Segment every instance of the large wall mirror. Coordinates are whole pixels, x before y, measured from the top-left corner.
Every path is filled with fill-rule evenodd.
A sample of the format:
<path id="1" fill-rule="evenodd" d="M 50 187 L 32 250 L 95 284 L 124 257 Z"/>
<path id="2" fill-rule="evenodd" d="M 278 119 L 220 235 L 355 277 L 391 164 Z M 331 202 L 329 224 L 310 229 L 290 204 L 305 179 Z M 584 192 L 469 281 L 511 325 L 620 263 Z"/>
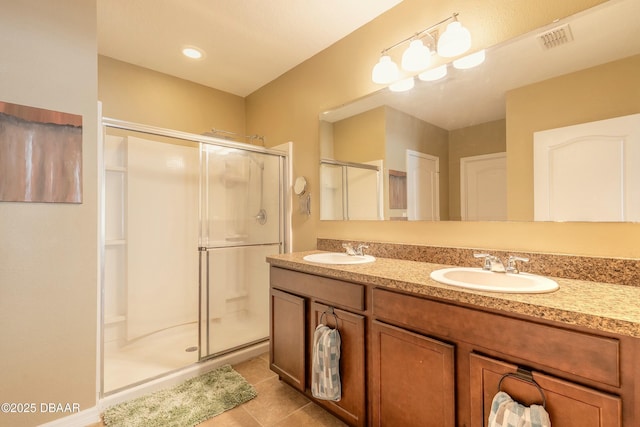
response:
<path id="1" fill-rule="evenodd" d="M 570 221 L 639 221 L 640 200 L 640 174 L 628 172 L 640 165 L 640 138 L 615 129 L 591 146 L 598 146 L 585 155 L 581 144 L 564 151 L 559 162 L 550 154 L 545 158 L 556 165 L 546 167 L 554 173 L 545 182 L 533 177 L 541 167 L 536 148 L 538 135 L 550 130 L 640 114 L 640 0 L 612 0 L 486 50 L 486 61 L 475 69 L 459 70 L 450 67 L 447 77 L 435 82 L 416 81 L 415 87 L 407 92 L 393 93 L 388 88 L 320 114 L 320 141 L 321 219 L 449 220 Z M 540 183 L 577 213 L 540 215 Z M 601 216 L 584 217 L 579 214 L 592 209 L 585 200 L 592 200 L 594 210 L 604 200 L 596 191 L 609 191 L 621 188 L 619 196 L 605 198 L 622 206 Z M 564 31 L 568 38 L 554 47 L 545 48 L 539 37 L 550 31 Z M 569 136 L 560 146 L 597 139 L 597 135 L 585 134 L 579 137 Z M 605 150 L 607 156 L 599 155 L 597 150 Z M 598 190 L 600 182 L 610 183 Z M 638 121 L 630 127 L 639 129 Z M 564 190 L 555 190 L 562 183 Z"/>

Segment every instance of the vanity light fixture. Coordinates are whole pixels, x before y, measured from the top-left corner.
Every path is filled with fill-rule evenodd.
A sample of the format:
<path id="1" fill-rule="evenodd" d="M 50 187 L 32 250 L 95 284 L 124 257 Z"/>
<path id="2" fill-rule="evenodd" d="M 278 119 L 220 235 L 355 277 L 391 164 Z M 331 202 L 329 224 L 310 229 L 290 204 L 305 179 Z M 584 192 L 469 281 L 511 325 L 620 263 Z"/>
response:
<path id="1" fill-rule="evenodd" d="M 454 57 L 462 54 L 469 50 L 471 46 L 471 36 L 469 30 L 462 26 L 460 22 L 457 19 L 457 14 L 453 14 L 454 21 L 448 24 L 444 33 L 439 37 L 437 45 L 437 51 L 440 56 L 445 57 Z"/>
<path id="2" fill-rule="evenodd" d="M 431 59 L 431 52 L 429 48 L 423 44 L 422 40 L 416 39 L 411 41 L 409 47 L 404 52 L 402 56 L 402 68 L 407 71 L 420 71 L 425 69 L 430 65 Z"/>
<path id="3" fill-rule="evenodd" d="M 443 65 L 427 70 L 419 74 L 418 78 L 423 81 L 435 81 L 444 78 L 447 74 L 447 65 L 443 63 Z"/>
<path id="4" fill-rule="evenodd" d="M 383 84 L 388 84 L 398 80 L 399 76 L 399 70 L 397 65 L 392 60 L 390 56 L 386 55 L 382 55 L 378 63 L 374 67 L 372 71 L 372 79 L 374 83 Z"/>
<path id="5" fill-rule="evenodd" d="M 389 51 L 409 41 L 409 47 L 403 52 L 401 65 L 406 72 L 416 72 L 424 70 L 430 66 L 431 56 L 436 53 L 445 58 L 461 55 L 471 47 L 471 36 L 469 31 L 461 25 L 457 18 L 459 13 L 454 13 L 449 17 L 404 39 L 389 47 L 382 50 L 379 61 L 372 70 L 372 79 L 374 83 L 383 84 L 388 84 L 398 81 L 401 77 L 398 65 L 391 58 Z M 437 40 L 434 31 L 437 27 L 452 20 Z M 426 36 L 429 40 L 425 46 L 422 40 Z M 406 87 L 408 83 L 399 86 Z"/>
<path id="6" fill-rule="evenodd" d="M 415 84 L 415 82 L 414 77 L 409 77 L 398 81 L 394 83 L 389 86 L 389 89 L 394 92 L 402 92 L 407 91 L 413 88 Z"/>
<path id="7" fill-rule="evenodd" d="M 453 66 L 457 69 L 469 69 L 477 66 L 484 62 L 485 58 L 485 49 L 481 50 L 453 61 Z"/>

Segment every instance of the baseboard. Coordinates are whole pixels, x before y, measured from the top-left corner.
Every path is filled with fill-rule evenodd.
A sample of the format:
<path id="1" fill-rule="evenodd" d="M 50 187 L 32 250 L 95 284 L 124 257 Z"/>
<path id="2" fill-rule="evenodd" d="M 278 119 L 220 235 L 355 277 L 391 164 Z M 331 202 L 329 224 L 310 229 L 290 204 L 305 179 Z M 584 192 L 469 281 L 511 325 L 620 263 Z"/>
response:
<path id="1" fill-rule="evenodd" d="M 89 425 L 97 423 L 101 421 L 101 412 L 97 405 L 89 409 L 49 422 L 40 425 L 40 427 L 85 427 Z"/>

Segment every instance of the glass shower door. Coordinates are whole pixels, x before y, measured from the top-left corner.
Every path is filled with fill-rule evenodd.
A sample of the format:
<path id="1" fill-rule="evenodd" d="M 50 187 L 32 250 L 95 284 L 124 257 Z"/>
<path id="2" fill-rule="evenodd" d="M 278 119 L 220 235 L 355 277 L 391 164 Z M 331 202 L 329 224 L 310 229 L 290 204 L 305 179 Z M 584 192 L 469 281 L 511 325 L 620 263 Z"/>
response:
<path id="1" fill-rule="evenodd" d="M 283 237 L 282 210 L 283 203 L 282 184 L 283 156 L 232 148 L 203 145 L 201 149 L 200 255 L 200 359 L 226 353 L 235 349 L 268 339 L 269 333 L 269 271 L 266 256 L 282 252 Z"/>

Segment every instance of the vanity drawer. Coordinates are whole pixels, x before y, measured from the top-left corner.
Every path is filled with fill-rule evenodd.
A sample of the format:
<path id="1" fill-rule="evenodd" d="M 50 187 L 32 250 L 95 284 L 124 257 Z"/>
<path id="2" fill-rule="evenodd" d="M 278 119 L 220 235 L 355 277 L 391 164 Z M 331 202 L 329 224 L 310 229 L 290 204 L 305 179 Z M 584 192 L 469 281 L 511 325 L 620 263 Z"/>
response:
<path id="1" fill-rule="evenodd" d="M 276 288 L 316 299 L 329 304 L 362 311 L 365 309 L 365 289 L 363 285 L 338 280 L 314 275 L 297 272 L 276 267 L 270 267 L 270 276 L 271 286 Z"/>
<path id="2" fill-rule="evenodd" d="M 479 348 L 489 349 L 512 357 L 525 364 L 529 362 L 534 366 L 545 367 L 561 371 L 577 377 L 617 387 L 620 387 L 620 344 L 617 339 L 589 334 L 572 330 L 438 302 L 380 289 L 374 289 L 372 310 L 374 317 L 399 325 L 444 339 L 451 337 L 470 343 Z"/>

